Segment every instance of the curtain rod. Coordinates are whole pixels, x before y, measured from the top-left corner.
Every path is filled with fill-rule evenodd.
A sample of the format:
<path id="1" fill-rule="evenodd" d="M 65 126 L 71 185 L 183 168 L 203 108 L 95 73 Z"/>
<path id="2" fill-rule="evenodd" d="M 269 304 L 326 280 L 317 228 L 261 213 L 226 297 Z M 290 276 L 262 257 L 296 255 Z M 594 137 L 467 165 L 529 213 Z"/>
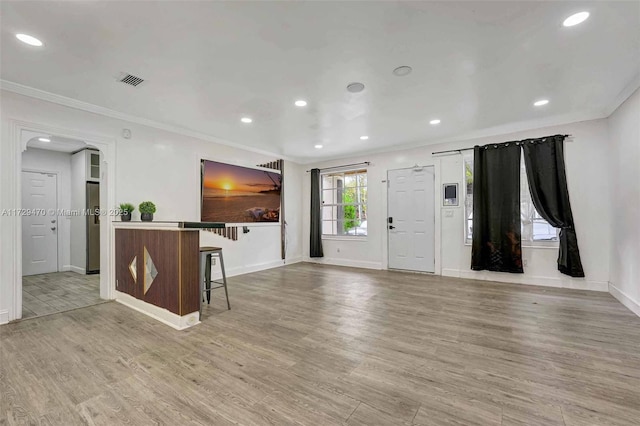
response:
<path id="1" fill-rule="evenodd" d="M 460 153 L 464 151 L 474 150 L 474 146 L 470 148 L 464 148 L 458 149 L 433 152 L 432 155 L 435 155 L 451 153 Z M 512 141 L 496 144 L 486 144 L 489 145 L 500 145 L 508 143 L 520 143 L 532 140 L 539 139 L 544 139 L 553 136 L 544 136 L 546 137 L 532 138 L 525 139 L 518 141 Z M 572 135 L 563 135 L 567 138 L 571 138 L 574 136 Z"/>
<path id="2" fill-rule="evenodd" d="M 364 161 L 366 162 L 356 163 L 350 164 L 337 166 L 319 169 L 321 171 L 322 171 L 341 168 L 355 166 L 368 165 L 366 166 L 370 165 L 370 162 L 368 161 Z M 307 173 L 311 171 L 312 170 L 306 170 Z"/>

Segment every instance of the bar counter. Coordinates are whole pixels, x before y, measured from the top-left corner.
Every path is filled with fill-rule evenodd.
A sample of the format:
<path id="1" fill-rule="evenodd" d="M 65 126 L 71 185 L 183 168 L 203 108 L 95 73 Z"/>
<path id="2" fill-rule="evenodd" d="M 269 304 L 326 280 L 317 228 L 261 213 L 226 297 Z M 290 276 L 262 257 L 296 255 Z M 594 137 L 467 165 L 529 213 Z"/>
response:
<path id="1" fill-rule="evenodd" d="M 128 222 L 114 222 L 115 236 L 116 301 L 157 319 L 177 329 L 184 329 L 199 323 L 198 314 L 200 301 L 199 266 L 200 229 L 224 228 L 226 224 L 214 222 L 162 221 L 152 222 L 130 221 Z"/>

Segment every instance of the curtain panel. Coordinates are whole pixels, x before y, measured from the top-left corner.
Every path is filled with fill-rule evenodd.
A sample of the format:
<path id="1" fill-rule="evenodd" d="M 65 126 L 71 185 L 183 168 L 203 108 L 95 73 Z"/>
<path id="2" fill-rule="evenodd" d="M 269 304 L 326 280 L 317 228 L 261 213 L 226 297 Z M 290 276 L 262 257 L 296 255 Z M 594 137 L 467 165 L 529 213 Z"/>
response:
<path id="1" fill-rule="evenodd" d="M 311 193 L 310 226 L 310 257 L 323 257 L 322 236 L 321 204 L 320 170 L 318 169 L 311 169 Z"/>
<path id="2" fill-rule="evenodd" d="M 500 272 L 523 273 L 521 242 L 520 199 L 520 146 L 515 143 L 481 146 L 474 147 L 473 217 L 471 270 L 487 270 Z"/>
<path id="3" fill-rule="evenodd" d="M 559 243 L 558 270 L 564 274 L 574 277 L 585 277 L 579 253 L 576 233 L 570 204 L 567 184 L 563 149 L 565 136 L 561 134 L 549 137 L 529 140 L 522 142 L 527 177 L 533 203 L 540 215 L 551 225 L 560 229 Z"/>

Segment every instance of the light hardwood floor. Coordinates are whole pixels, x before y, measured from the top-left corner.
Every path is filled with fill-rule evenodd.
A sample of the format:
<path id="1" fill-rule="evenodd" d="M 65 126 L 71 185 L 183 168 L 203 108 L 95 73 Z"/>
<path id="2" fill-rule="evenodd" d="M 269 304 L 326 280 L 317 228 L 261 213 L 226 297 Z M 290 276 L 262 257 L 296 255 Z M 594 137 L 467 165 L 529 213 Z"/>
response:
<path id="1" fill-rule="evenodd" d="M 88 275 L 71 272 L 57 272 L 53 273 L 26 276 L 23 277 L 23 319 L 57 313 L 105 302 L 100 297 L 100 276 L 96 274 Z"/>
<path id="2" fill-rule="evenodd" d="M 640 425 L 640 320 L 608 294 L 482 282 L 394 272 L 361 270 L 302 263 L 229 279 L 232 311 L 225 311 L 222 290 L 216 290 L 213 306 L 206 309 L 204 323 L 186 331 L 177 331 L 116 303 L 108 303 L 0 327 L 1 424 L 192 425 L 453 425 Z"/>

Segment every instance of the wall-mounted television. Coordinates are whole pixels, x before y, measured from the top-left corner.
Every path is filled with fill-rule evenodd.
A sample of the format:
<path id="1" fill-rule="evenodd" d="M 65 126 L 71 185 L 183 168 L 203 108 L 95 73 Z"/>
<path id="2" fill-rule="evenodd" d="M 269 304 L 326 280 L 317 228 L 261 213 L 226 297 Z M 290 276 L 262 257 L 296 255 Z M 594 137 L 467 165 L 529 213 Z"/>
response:
<path id="1" fill-rule="evenodd" d="M 201 221 L 208 222 L 241 223 L 268 222 L 280 222 L 280 217 L 282 182 L 281 172 L 245 167 L 201 159 Z"/>

